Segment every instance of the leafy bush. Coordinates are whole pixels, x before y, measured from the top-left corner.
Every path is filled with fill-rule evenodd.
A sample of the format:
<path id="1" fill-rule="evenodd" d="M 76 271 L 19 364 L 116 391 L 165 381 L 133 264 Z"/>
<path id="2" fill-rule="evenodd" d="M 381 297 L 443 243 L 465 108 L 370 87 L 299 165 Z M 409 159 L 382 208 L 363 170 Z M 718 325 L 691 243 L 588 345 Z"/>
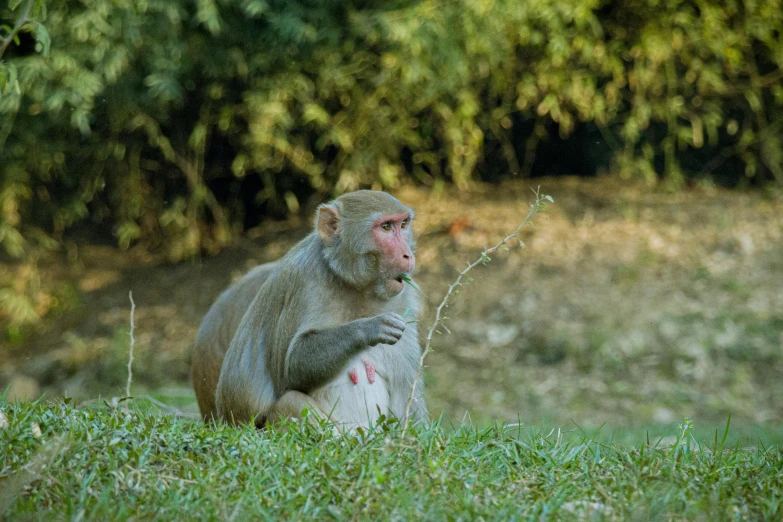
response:
<path id="1" fill-rule="evenodd" d="M 263 216 L 295 212 L 312 194 L 328 195 L 364 186 L 393 187 L 405 178 L 437 187 L 447 181 L 466 187 L 478 170 L 535 174 L 536 152 L 547 139 L 558 141 L 577 131 L 583 147 L 572 163 L 607 162 L 622 175 L 664 179 L 676 188 L 687 178 L 713 177 L 729 182 L 783 180 L 783 148 L 778 137 L 783 121 L 783 45 L 779 37 L 783 22 L 779 2 L 651 0 L 604 4 L 591 0 L 416 2 L 235 0 L 161 1 L 102 0 L 50 2 L 13 0 L 0 33 L 4 54 L 0 54 L 0 165 L 0 242 L 7 254 L 28 259 L 37 249 L 55 247 L 67 231 L 82 222 L 112 232 L 122 248 L 139 241 L 179 259 L 226 245 L 238 230 Z"/>

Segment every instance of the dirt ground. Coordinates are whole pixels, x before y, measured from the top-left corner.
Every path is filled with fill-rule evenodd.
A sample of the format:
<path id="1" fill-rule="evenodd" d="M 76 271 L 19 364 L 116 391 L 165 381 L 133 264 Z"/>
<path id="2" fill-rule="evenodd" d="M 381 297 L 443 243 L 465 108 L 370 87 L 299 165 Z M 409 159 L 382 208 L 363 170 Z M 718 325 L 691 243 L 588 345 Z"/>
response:
<path id="1" fill-rule="evenodd" d="M 475 271 L 473 281 L 452 301 L 446 332 L 436 338 L 426 374 L 430 409 L 457 424 L 467 415 L 477 421 L 493 420 L 628 426 L 675 423 L 688 414 L 697 422 L 721 423 L 730 412 L 736 422 L 779 425 L 783 422 L 783 243 L 783 194 L 778 190 L 746 192 L 699 187 L 675 194 L 613 179 L 548 178 L 475 187 L 467 192 L 448 191 L 438 195 L 419 189 L 402 189 L 395 195 L 417 209 L 417 278 L 428 305 L 419 327 L 424 333 L 447 287 L 462 268 L 524 219 L 536 185 L 556 200 L 523 231 L 524 249 L 513 248 Z M 124 394 L 128 355 L 129 291 L 135 302 L 134 392 L 152 394 L 187 411 L 196 411 L 189 385 L 189 351 L 202 317 L 221 290 L 252 266 L 279 257 L 309 230 L 309 218 L 265 224 L 216 256 L 172 266 L 142 252 L 82 244 L 40 267 L 44 280 L 60 286 L 62 306 L 16 343 L 0 346 L 0 387 L 11 386 L 11 395 L 67 395 L 80 399 Z"/>

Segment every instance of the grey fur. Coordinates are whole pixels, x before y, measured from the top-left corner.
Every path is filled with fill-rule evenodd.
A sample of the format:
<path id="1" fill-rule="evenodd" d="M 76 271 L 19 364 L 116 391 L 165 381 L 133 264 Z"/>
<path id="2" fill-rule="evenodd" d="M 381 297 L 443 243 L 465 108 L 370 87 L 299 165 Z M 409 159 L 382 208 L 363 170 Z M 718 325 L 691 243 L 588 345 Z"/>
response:
<path id="1" fill-rule="evenodd" d="M 411 319 L 420 311 L 419 295 L 408 285 L 396 296 L 385 295 L 385 287 L 378 282 L 389 278 L 369 238 L 368 228 L 378 216 L 412 211 L 390 195 L 381 192 L 361 191 L 340 197 L 326 206 L 339 215 L 337 237 L 319 234 L 320 207 L 316 219 L 316 229 L 277 262 L 258 266 L 220 295 L 202 322 L 194 349 L 193 380 L 203 419 L 215 418 L 235 422 L 256 422 L 272 416 L 297 417 L 304 406 L 319 408 L 318 415 L 327 415 L 337 424 L 353 427 L 372 424 L 381 412 L 402 418 L 417 369 L 421 349 L 416 324 L 406 324 L 402 316 L 407 311 Z M 373 363 L 378 373 L 375 384 L 364 379 L 356 386 L 348 377 L 349 369 L 360 367 L 363 360 Z M 414 420 L 428 419 L 421 382 L 412 413 Z M 406 239 L 413 248 L 413 239 L 408 228 Z"/>

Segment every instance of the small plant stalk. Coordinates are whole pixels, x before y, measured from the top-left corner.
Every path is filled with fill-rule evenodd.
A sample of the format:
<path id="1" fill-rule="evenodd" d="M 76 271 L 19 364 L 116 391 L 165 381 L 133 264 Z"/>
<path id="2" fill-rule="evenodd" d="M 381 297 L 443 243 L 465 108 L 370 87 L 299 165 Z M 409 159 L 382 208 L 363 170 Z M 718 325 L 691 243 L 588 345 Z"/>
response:
<path id="1" fill-rule="evenodd" d="M 463 280 L 468 273 L 479 264 L 488 264 L 492 259 L 488 256 L 507 246 L 513 240 L 517 240 L 520 246 L 524 246 L 518 237 L 522 229 L 535 215 L 544 210 L 547 202 L 555 202 L 549 195 L 540 195 L 540 188 L 534 191 L 536 201 L 530 205 L 530 209 L 524 219 L 514 231 L 506 236 L 497 244 L 484 250 L 477 259 L 460 272 L 455 281 L 449 286 L 445 295 L 436 310 L 435 318 L 428 331 L 424 348 L 420 357 L 417 375 L 413 383 L 405 411 L 403 424 L 402 435 L 406 434 L 410 421 L 410 411 L 415 398 L 416 389 L 423 372 L 425 359 L 432 350 L 432 338 L 438 327 L 442 326 L 446 318 L 443 314 L 444 309 L 448 307 L 449 300 L 456 290 L 463 285 Z"/>
<path id="2" fill-rule="evenodd" d="M 131 305 L 130 315 L 129 344 L 129 356 L 127 368 L 128 372 L 128 376 L 126 386 L 126 397 L 131 397 L 131 393 L 130 389 L 132 380 L 132 373 L 133 351 L 135 342 L 134 337 L 134 323 L 135 303 L 132 296 L 132 291 L 129 291 L 129 298 Z"/>

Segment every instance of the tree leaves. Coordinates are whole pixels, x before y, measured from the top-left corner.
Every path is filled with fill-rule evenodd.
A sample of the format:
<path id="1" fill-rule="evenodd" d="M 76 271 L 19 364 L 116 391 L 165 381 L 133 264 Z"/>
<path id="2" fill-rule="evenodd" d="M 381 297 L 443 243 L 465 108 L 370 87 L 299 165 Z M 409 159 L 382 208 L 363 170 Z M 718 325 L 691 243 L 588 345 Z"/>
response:
<path id="1" fill-rule="evenodd" d="M 163 102 L 177 102 L 183 99 L 184 90 L 176 78 L 169 74 L 163 73 L 154 73 L 147 76 L 144 81 L 144 85 L 147 86 L 152 97 Z"/>
<path id="2" fill-rule="evenodd" d="M 27 226 L 52 229 L 53 218 L 76 200 L 89 205 L 106 225 L 120 232 L 119 244 L 172 245 L 172 258 L 219 248 L 244 221 L 243 213 L 288 212 L 313 191 L 326 195 L 365 186 L 395 187 L 406 176 L 436 188 L 449 181 L 467 187 L 479 166 L 500 155 L 499 171 L 530 173 L 538 144 L 555 132 L 565 137 L 588 124 L 596 126 L 613 153 L 612 165 L 620 174 L 654 181 L 662 176 L 675 186 L 688 176 L 711 176 L 730 158 L 735 162 L 734 179 L 772 180 L 782 178 L 783 144 L 777 138 L 783 126 L 783 42 L 779 39 L 783 18 L 778 0 L 712 2 L 597 2 L 593 0 L 495 0 L 397 2 L 391 5 L 360 2 L 273 2 L 261 0 L 177 0 L 162 2 L 111 0 L 49 2 L 13 0 L 11 18 L 0 25 L 0 38 L 8 38 L 22 21 L 0 62 L 0 194 L 14 183 L 47 188 L 48 197 L 10 195 L 18 220 L 0 217 L 0 245 L 19 255 Z M 239 182 L 246 182 L 259 193 L 237 195 Z M 68 212 L 62 227 L 81 218 L 84 212 Z M 233 187 L 217 199 L 207 187 Z M 504 144 L 500 153 L 487 146 L 492 139 Z"/>
<path id="3" fill-rule="evenodd" d="M 221 32 L 221 22 L 217 6 L 214 0 L 197 0 L 197 11 L 196 16 L 199 22 L 205 26 L 209 32 L 215 35 Z"/>

